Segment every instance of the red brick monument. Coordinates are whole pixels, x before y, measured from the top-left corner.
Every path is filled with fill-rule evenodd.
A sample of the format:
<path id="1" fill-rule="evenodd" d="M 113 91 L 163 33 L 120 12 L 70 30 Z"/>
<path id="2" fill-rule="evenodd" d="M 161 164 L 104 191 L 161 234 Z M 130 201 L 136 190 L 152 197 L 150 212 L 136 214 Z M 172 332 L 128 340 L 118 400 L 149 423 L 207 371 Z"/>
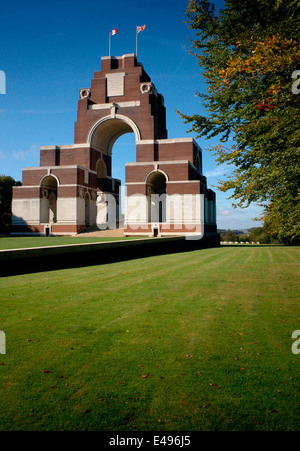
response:
<path id="1" fill-rule="evenodd" d="M 120 216 L 120 181 L 112 177 L 111 163 L 113 144 L 124 133 L 134 133 L 136 144 L 136 162 L 126 164 L 125 189 L 124 235 L 166 236 L 171 235 L 185 235 L 189 238 L 216 235 L 216 216 L 215 193 L 207 187 L 206 177 L 202 173 L 202 151 L 193 138 L 167 139 L 166 112 L 162 95 L 158 93 L 150 78 L 134 54 L 127 54 L 120 57 L 102 57 L 101 62 L 101 71 L 95 72 L 90 88 L 80 89 L 74 144 L 40 147 L 40 167 L 23 169 L 22 187 L 14 187 L 12 207 L 12 234 L 45 235 L 74 235 L 88 227 L 97 225 L 101 229 L 118 227 Z"/>

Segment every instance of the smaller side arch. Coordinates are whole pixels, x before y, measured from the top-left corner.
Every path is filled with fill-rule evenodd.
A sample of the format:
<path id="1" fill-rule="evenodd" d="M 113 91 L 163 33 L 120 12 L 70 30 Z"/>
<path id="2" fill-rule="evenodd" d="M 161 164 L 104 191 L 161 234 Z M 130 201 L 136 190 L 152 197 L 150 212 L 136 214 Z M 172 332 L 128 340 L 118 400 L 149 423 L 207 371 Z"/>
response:
<path id="1" fill-rule="evenodd" d="M 150 176 L 150 179 L 152 175 L 155 176 L 155 174 L 160 173 L 165 176 L 166 182 L 170 181 L 169 180 L 169 178 L 167 174 L 167 173 L 160 169 L 153 169 L 155 170 L 151 170 L 145 177 L 145 183 L 147 183 L 149 179 Z"/>
<path id="2" fill-rule="evenodd" d="M 41 188 L 44 180 L 45 182 L 45 179 L 50 178 L 48 179 L 53 178 L 56 180 L 57 184 L 58 187 L 60 184 L 60 182 L 57 176 L 51 173 L 52 174 L 47 174 L 41 177 L 40 182 L 39 180 L 39 185 Z"/>
<path id="3" fill-rule="evenodd" d="M 107 166 L 103 158 L 99 158 L 96 163 L 97 179 L 102 178 L 108 177 L 107 176 Z"/>
<path id="4" fill-rule="evenodd" d="M 107 165 L 103 159 L 102 157 L 97 160 L 96 166 L 97 178 L 97 189 L 103 192 L 107 191 L 108 174 L 108 170 Z"/>
<path id="5" fill-rule="evenodd" d="M 147 197 L 148 215 L 148 223 L 159 223 L 166 222 L 166 185 L 168 181 L 168 176 L 164 171 L 156 169 L 152 171 L 145 177 Z"/>
<path id="6" fill-rule="evenodd" d="M 40 222 L 48 224 L 57 223 L 57 195 L 59 183 L 59 179 L 52 174 L 47 174 L 41 178 L 39 183 L 40 189 Z"/>

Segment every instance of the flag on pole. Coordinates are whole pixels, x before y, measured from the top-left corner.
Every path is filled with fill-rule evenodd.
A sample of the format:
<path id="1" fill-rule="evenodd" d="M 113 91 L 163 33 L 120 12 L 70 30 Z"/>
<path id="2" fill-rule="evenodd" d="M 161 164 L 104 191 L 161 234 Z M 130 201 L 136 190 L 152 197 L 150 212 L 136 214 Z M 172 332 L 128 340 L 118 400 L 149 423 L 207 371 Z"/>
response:
<path id="1" fill-rule="evenodd" d="M 146 28 L 146 25 L 142 25 L 144 26 L 137 26 L 136 31 L 136 55 L 137 57 L 138 49 L 138 34 Z"/>
<path id="2" fill-rule="evenodd" d="M 144 30 L 146 27 L 146 25 L 142 25 L 144 26 L 138 26 L 137 29 L 137 33 L 139 33 L 139 32 Z"/>
<path id="3" fill-rule="evenodd" d="M 111 36 L 116 35 L 118 33 L 118 29 L 112 29 L 114 30 L 110 30 L 109 33 L 109 56 L 111 56 Z"/>

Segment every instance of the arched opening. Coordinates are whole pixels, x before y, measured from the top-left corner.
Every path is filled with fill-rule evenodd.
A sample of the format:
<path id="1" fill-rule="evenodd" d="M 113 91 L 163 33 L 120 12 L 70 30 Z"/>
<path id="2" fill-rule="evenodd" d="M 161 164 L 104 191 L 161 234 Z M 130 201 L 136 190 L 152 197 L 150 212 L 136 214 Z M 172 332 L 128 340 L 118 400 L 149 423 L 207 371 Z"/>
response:
<path id="1" fill-rule="evenodd" d="M 96 166 L 97 178 L 97 187 L 100 192 L 104 192 L 106 191 L 107 177 L 107 167 L 105 162 L 101 159 L 99 159 Z"/>
<path id="2" fill-rule="evenodd" d="M 125 178 L 126 174 L 125 167 L 126 163 L 131 163 L 136 161 L 136 150 L 135 137 L 133 133 L 128 133 L 118 138 L 113 147 L 112 152 L 112 174 L 116 179 L 120 181 L 119 192 L 119 210 L 120 228 L 122 228 L 124 223 L 125 215 Z"/>
<path id="3" fill-rule="evenodd" d="M 140 131 L 137 126 L 132 120 L 125 116 L 117 114 L 115 114 L 114 117 L 110 116 L 106 116 L 95 123 L 90 130 L 87 137 L 87 142 L 90 143 L 93 148 L 101 150 L 106 152 L 110 154 L 113 146 L 116 140 L 125 133 L 129 133 L 134 132 L 136 141 L 141 139 Z"/>
<path id="4" fill-rule="evenodd" d="M 97 175 L 97 179 L 102 178 L 108 177 L 107 176 L 107 169 L 105 164 L 103 160 L 99 159 L 96 167 Z"/>
<path id="5" fill-rule="evenodd" d="M 41 180 L 40 185 L 41 194 L 40 197 L 40 223 L 52 224 L 57 222 L 57 191 L 58 183 L 57 178 L 51 175 L 48 175 Z"/>
<path id="6" fill-rule="evenodd" d="M 97 186 L 98 190 L 97 197 L 108 194 L 114 196 L 116 208 L 116 226 L 122 228 L 124 223 L 124 212 L 123 208 L 125 204 L 125 163 L 136 162 L 136 141 L 141 139 L 140 133 L 136 124 L 130 119 L 125 116 L 115 114 L 114 117 L 110 116 L 106 116 L 95 123 L 88 134 L 87 140 L 93 148 L 101 152 L 101 158 L 97 161 L 95 169 L 97 173 Z M 97 218 L 99 211 L 99 207 L 97 213 Z M 111 199 L 111 196 L 106 197 Z"/>
<path id="7" fill-rule="evenodd" d="M 166 176 L 163 172 L 159 171 L 153 171 L 148 175 L 146 180 L 147 192 L 148 216 L 148 222 L 155 223 L 159 223 L 166 222 L 166 184 L 167 180 Z"/>

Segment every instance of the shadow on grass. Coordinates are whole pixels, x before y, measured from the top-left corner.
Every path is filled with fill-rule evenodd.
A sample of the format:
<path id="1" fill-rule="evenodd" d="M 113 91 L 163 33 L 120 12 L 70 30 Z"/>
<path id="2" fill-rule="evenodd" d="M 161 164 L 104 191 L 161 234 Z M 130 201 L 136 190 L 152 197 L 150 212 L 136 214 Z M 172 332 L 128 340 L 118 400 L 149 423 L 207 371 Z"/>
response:
<path id="1" fill-rule="evenodd" d="M 98 249 L 76 252 L 76 251 L 71 254 L 63 254 L 55 255 L 55 251 L 52 255 L 35 256 L 28 258 L 16 259 L 13 261 L 6 260 L 2 267 L 0 277 L 57 270 L 71 268 L 76 268 L 107 264 L 160 255 L 188 252 L 206 248 L 216 247 L 220 247 L 218 235 L 213 237 L 205 237 L 199 240 L 185 240 L 184 238 L 176 240 L 168 239 L 157 239 L 132 245 L 122 246 L 117 245 L 112 248 L 98 248 Z"/>

